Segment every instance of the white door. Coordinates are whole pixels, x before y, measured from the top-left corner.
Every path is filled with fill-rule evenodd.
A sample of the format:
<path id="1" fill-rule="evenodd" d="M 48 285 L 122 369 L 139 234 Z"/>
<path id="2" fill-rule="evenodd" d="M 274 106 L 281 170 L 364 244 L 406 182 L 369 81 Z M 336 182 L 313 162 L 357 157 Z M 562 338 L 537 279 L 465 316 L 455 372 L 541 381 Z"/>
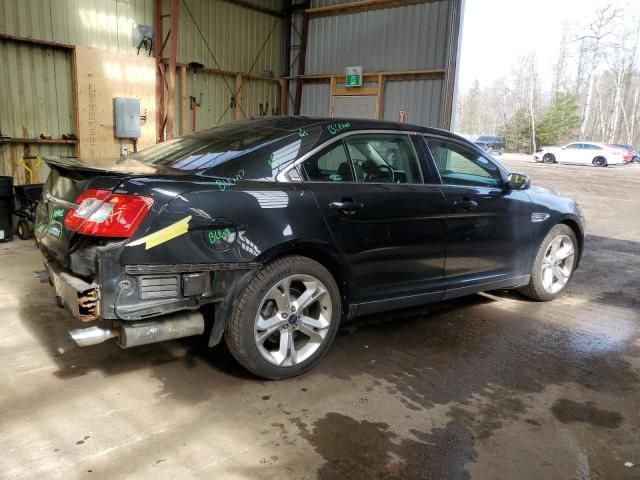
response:
<path id="1" fill-rule="evenodd" d="M 561 163 L 581 163 L 582 155 L 582 143 L 573 143 L 565 146 L 562 151 L 559 159 L 556 159 Z"/>
<path id="2" fill-rule="evenodd" d="M 333 111 L 332 116 L 338 118 L 353 118 L 376 119 L 377 95 L 366 95 L 362 96 L 333 96 Z"/>

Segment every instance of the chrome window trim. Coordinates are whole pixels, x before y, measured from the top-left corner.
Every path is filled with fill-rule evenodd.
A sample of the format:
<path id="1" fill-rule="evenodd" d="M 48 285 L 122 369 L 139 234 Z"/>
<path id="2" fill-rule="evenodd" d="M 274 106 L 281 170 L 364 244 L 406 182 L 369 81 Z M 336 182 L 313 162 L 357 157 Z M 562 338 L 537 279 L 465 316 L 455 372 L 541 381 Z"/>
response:
<path id="1" fill-rule="evenodd" d="M 276 176 L 276 181 L 284 183 L 333 183 L 331 182 L 309 181 L 302 179 L 302 174 L 300 181 L 292 181 L 286 177 L 288 172 L 325 148 L 338 140 L 342 141 L 346 137 L 361 134 L 378 134 L 403 135 L 407 136 L 414 135 L 426 135 L 422 132 L 400 130 L 396 131 L 392 130 L 371 129 L 359 130 L 347 131 L 336 135 L 314 148 L 296 160 Z M 423 172 L 420 171 L 424 183 L 400 184 L 391 184 L 387 182 L 366 182 L 366 184 L 401 185 L 425 185 Z M 365 182 L 333 182 L 337 184 L 365 184 Z M 410 142 L 418 160 L 419 157 L 412 142 Z"/>

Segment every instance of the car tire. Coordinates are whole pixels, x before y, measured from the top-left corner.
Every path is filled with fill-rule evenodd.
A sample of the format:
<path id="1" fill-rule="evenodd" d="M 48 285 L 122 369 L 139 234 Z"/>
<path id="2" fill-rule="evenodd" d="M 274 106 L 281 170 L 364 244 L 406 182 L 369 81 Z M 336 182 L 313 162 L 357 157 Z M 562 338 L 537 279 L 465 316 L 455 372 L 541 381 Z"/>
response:
<path id="1" fill-rule="evenodd" d="M 500 148 L 498 152 L 498 153 L 501 157 L 505 152 L 505 149 L 504 148 Z"/>
<path id="2" fill-rule="evenodd" d="M 599 167 L 607 167 L 608 165 L 606 158 L 601 156 L 593 159 L 593 165 Z"/>
<path id="3" fill-rule="evenodd" d="M 241 365 L 254 374 L 265 379 L 278 380 L 297 376 L 315 366 L 332 344 L 339 326 L 341 315 L 341 298 L 339 289 L 331 273 L 319 263 L 306 257 L 293 255 L 279 258 L 263 266 L 240 292 L 234 303 L 225 334 L 225 341 L 231 353 Z M 317 297 L 314 301 L 307 304 L 304 299 Z"/>
<path id="4" fill-rule="evenodd" d="M 553 227 L 541 242 L 534 261 L 529 284 L 518 289 L 520 293 L 535 301 L 550 301 L 561 295 L 574 273 L 578 257 L 578 243 L 574 231 L 568 226 L 564 224 L 558 224 Z M 558 277 L 556 273 L 555 268 L 560 268 Z M 558 255 L 561 248 L 565 250 Z M 551 282 L 549 282 L 549 272 L 551 276 Z M 560 276 L 564 277 L 561 282 Z M 558 240 L 560 247 L 558 248 Z"/>
<path id="5" fill-rule="evenodd" d="M 556 163 L 555 155 L 548 153 L 543 156 L 543 162 L 549 164 Z"/>
<path id="6" fill-rule="evenodd" d="M 20 239 L 24 240 L 28 240 L 31 236 L 31 232 L 28 224 L 24 219 L 23 221 L 22 219 L 18 221 L 17 228 L 17 232 Z"/>

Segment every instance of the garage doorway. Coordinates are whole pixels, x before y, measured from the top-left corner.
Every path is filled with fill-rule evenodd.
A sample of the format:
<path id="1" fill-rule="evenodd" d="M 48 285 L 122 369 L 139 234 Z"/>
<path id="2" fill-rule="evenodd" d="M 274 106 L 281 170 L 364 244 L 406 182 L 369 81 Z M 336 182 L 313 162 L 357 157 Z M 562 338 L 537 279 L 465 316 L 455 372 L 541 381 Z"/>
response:
<path id="1" fill-rule="evenodd" d="M 332 116 L 339 118 L 352 118 L 375 119 L 377 118 L 377 105 L 378 99 L 377 95 L 360 95 L 356 96 L 333 96 L 333 109 Z"/>

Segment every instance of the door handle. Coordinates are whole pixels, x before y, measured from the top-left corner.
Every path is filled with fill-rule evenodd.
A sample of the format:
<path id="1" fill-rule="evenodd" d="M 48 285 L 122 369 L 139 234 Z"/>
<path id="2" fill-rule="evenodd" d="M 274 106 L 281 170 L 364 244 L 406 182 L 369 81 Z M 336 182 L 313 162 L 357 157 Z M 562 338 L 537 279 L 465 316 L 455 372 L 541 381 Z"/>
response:
<path id="1" fill-rule="evenodd" d="M 356 202 L 351 199 L 344 199 L 341 201 L 337 201 L 329 203 L 329 210 L 337 210 L 341 211 L 346 214 L 351 215 L 364 207 L 364 204 L 360 202 Z"/>
<path id="2" fill-rule="evenodd" d="M 464 210 L 470 210 L 478 206 L 478 203 L 468 198 L 463 198 L 462 200 L 454 202 L 454 207 L 457 208 Z"/>

